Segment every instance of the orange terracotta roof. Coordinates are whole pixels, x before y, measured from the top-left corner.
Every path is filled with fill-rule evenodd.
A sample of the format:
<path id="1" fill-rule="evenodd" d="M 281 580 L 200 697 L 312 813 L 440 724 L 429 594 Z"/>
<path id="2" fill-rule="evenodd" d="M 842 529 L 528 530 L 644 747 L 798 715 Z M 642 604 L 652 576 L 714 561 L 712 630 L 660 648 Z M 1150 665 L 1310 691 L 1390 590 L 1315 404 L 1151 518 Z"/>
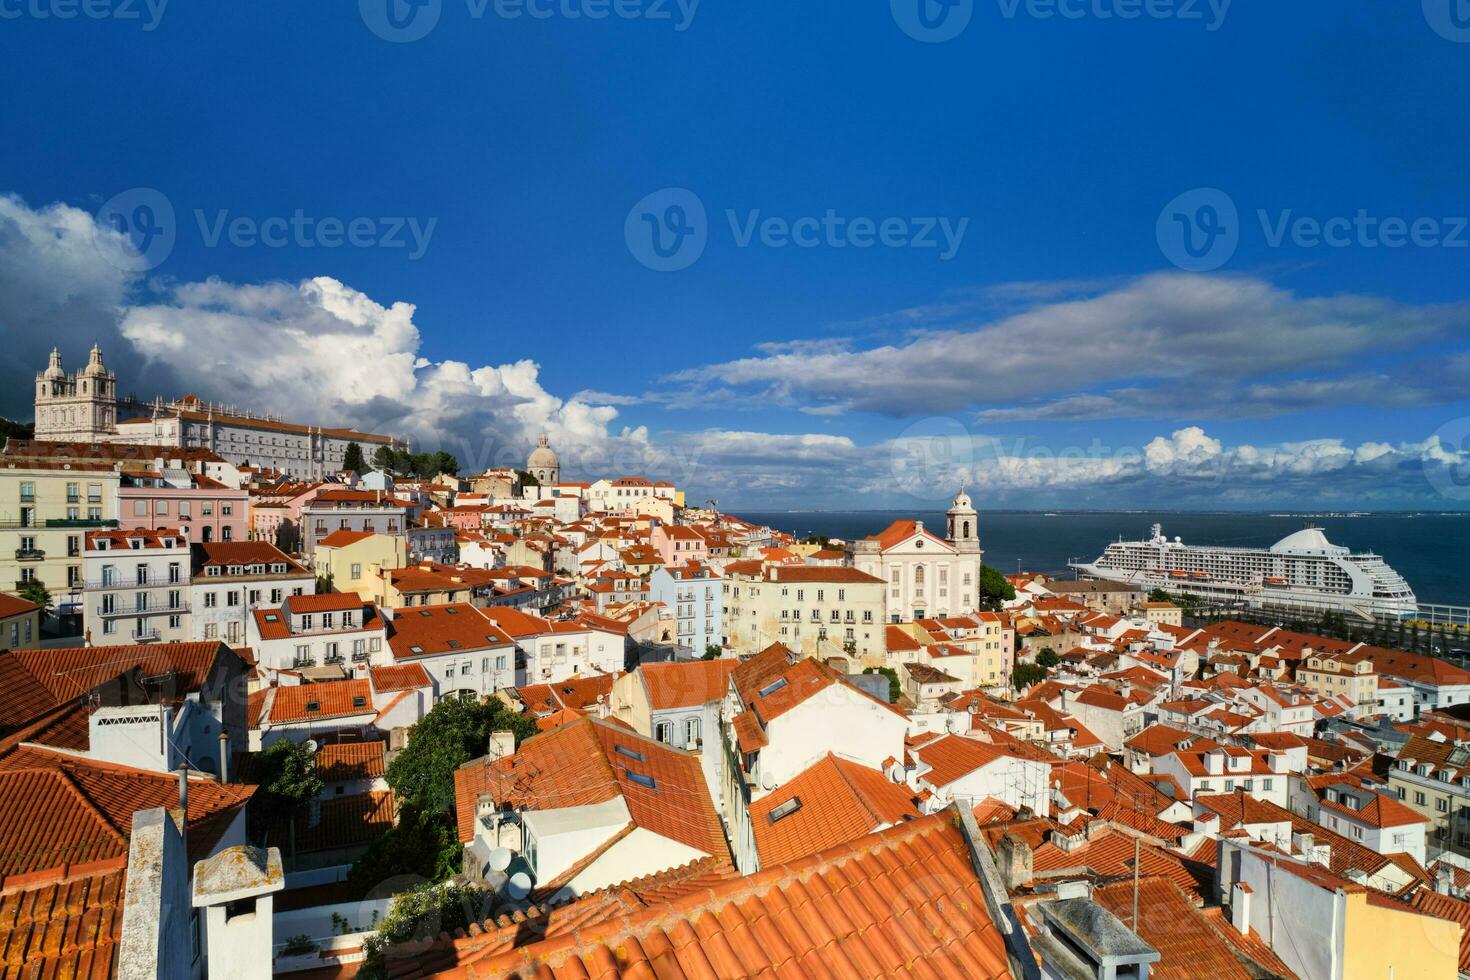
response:
<path id="1" fill-rule="evenodd" d="M 370 682 L 366 679 L 333 681 L 272 688 L 275 697 L 270 701 L 266 718 L 272 725 L 313 720 L 350 717 L 375 713 Z"/>
<path id="2" fill-rule="evenodd" d="M 518 694 L 528 711 L 539 715 L 554 712 L 566 708 L 581 710 L 589 707 L 608 697 L 618 674 L 597 674 L 592 676 L 568 678 L 553 684 L 528 685 L 518 689 Z"/>
<path id="3" fill-rule="evenodd" d="M 731 673 L 739 662 L 731 659 L 716 659 L 707 661 L 677 662 L 641 665 L 638 669 L 647 691 L 651 708 L 656 711 L 679 707 L 696 706 L 723 699 L 729 691 Z"/>
<path id="4" fill-rule="evenodd" d="M 285 607 L 291 615 L 299 614 L 333 612 L 357 610 L 368 604 L 356 593 L 320 593 L 311 595 L 290 596 L 285 599 Z"/>
<path id="5" fill-rule="evenodd" d="M 1166 877 L 1142 878 L 1137 885 L 1137 903 L 1140 913 L 1137 923 L 1133 922 L 1135 885 L 1130 881 L 1101 886 L 1093 890 L 1091 898 L 1114 914 L 1161 954 L 1161 960 L 1149 967 L 1149 976 L 1158 980 L 1194 980 L 1203 976 L 1217 980 L 1249 980 L 1253 976 L 1239 962 L 1229 946 L 1198 909 L 1194 900 Z"/>
<path id="6" fill-rule="evenodd" d="M 982 767 L 1011 754 L 1000 746 L 957 735 L 946 735 L 909 750 L 911 754 L 931 767 L 930 771 L 922 774 L 921 778 L 937 787 L 943 787 Z"/>
<path id="7" fill-rule="evenodd" d="M 109 980 L 114 974 L 114 963 L 121 938 L 126 870 L 116 869 L 5 891 L 0 900 L 0 975 L 75 980 Z"/>
<path id="8" fill-rule="evenodd" d="M 963 836 L 944 814 L 937 814 L 700 891 L 523 947 L 480 957 L 461 957 L 445 975 L 468 978 L 541 977 L 553 980 L 576 977 L 723 977 L 830 976 L 859 977 L 960 976 L 988 980 L 1010 976 L 1003 937 L 992 921 Z M 409 974 L 420 972 L 410 962 L 405 964 Z"/>
<path id="9" fill-rule="evenodd" d="M 3 619 L 39 611 L 41 607 L 35 603 L 7 593 L 0 593 L 0 619 Z"/>
<path id="10" fill-rule="evenodd" d="M 526 740 L 514 755 L 497 761 L 478 759 L 461 766 L 455 774 L 457 812 L 461 842 L 473 840 L 475 812 L 481 795 L 487 795 L 499 805 L 543 810 L 603 803 L 622 796 L 634 825 L 714 856 L 729 854 L 699 758 L 605 721 L 586 718 Z"/>
<path id="11" fill-rule="evenodd" d="M 921 816 L 912 790 L 888 780 L 882 773 L 830 754 L 748 807 L 762 865 L 784 863 L 866 835 L 884 827 Z"/>
<path id="12" fill-rule="evenodd" d="M 507 634 L 481 614 L 480 610 L 467 603 L 411 607 L 398 610 L 389 624 L 389 645 L 396 659 L 403 660 L 458 651 L 473 651 L 496 647 L 509 647 L 514 643 Z"/>
<path id="13" fill-rule="evenodd" d="M 370 675 L 373 688 L 376 692 L 384 693 L 426 688 L 430 687 L 432 682 L 424 667 L 420 664 L 412 663 L 382 667 L 370 668 Z"/>
<path id="14" fill-rule="evenodd" d="M 380 740 L 356 743 L 340 743 L 324 745 L 317 751 L 315 763 L 317 773 L 324 782 L 341 782 L 384 777 L 385 771 L 385 743 Z"/>
<path id="15" fill-rule="evenodd" d="M 367 531 L 358 531 L 339 529 L 326 536 L 318 542 L 318 546 L 333 548 L 347 547 L 361 541 L 375 536 L 375 532 Z"/>

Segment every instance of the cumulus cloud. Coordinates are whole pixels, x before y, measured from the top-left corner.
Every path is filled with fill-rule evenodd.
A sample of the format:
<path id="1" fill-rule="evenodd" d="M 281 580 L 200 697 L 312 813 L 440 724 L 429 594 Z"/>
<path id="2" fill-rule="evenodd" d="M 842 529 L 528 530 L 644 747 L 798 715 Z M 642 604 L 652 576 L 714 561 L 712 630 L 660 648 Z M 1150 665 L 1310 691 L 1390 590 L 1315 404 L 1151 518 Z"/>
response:
<path id="1" fill-rule="evenodd" d="M 346 424 L 414 439 L 420 444 L 447 448 L 472 467 L 517 463 L 538 432 L 547 433 L 565 458 L 564 467 L 576 471 L 593 456 L 646 449 L 648 432 L 641 428 L 613 430 L 618 409 L 575 397 L 562 399 L 541 385 L 536 361 L 479 366 L 456 360 L 431 362 L 420 355 L 421 340 L 412 303 L 398 301 L 385 306 L 360 291 L 327 276 L 301 282 L 242 285 L 213 280 L 176 286 L 157 302 L 125 310 L 120 333 L 146 358 L 207 381 L 211 397 L 331 424 Z"/>
<path id="2" fill-rule="evenodd" d="M 1012 295 L 1039 299 L 1025 310 L 988 322 L 918 331 L 911 340 L 861 349 L 829 342 L 813 347 L 769 345 L 759 355 L 678 372 L 672 380 L 694 384 L 713 382 L 820 405 L 837 404 L 892 416 L 963 411 L 975 407 L 1014 408 L 1016 403 L 1063 399 L 1058 409 L 1038 408 L 1031 417 L 1089 417 L 1148 414 L 1149 388 L 1167 385 L 1163 401 L 1178 403 L 1202 380 L 1217 388 L 1226 381 L 1267 379 L 1311 367 L 1340 368 L 1367 352 L 1410 350 L 1445 337 L 1470 323 L 1470 305 L 1409 306 L 1369 296 L 1304 297 L 1257 278 L 1158 273 L 1114 285 L 1088 295 L 1055 297 L 1031 284 Z M 1292 397 L 1311 404 L 1364 398 L 1350 384 L 1315 392 L 1299 383 L 1253 393 L 1259 411 L 1289 410 Z M 926 315 L 953 316 L 956 308 L 944 305 L 941 311 L 906 311 L 905 321 L 918 328 Z M 1126 385 L 1132 389 L 1099 395 L 1095 388 Z M 1068 284 L 1075 290 L 1098 284 Z"/>

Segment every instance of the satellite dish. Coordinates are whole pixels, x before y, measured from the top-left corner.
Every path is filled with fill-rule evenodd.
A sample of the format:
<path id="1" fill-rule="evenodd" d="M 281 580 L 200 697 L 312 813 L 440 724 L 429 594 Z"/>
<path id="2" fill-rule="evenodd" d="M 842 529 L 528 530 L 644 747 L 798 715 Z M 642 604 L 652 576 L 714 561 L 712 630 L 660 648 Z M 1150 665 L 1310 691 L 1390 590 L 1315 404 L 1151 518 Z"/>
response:
<path id="1" fill-rule="evenodd" d="M 513 858 L 513 853 L 507 848 L 494 848 L 490 853 L 489 858 L 489 865 L 492 870 L 502 872 L 507 870 Z"/>
<path id="2" fill-rule="evenodd" d="M 519 901 L 524 899 L 531 893 L 532 883 L 530 876 L 523 872 L 518 872 L 511 876 L 507 886 L 507 894 L 512 898 Z"/>
<path id="3" fill-rule="evenodd" d="M 317 741 L 313 739 L 309 739 L 305 743 L 307 750 L 314 754 L 318 752 L 319 747 Z"/>

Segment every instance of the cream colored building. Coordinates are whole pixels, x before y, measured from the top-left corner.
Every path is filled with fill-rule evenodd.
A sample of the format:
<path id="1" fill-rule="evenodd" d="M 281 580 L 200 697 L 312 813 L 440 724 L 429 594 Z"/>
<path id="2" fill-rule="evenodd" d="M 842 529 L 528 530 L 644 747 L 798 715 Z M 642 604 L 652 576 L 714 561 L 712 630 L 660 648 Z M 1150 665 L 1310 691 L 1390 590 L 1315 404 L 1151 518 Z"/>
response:
<path id="1" fill-rule="evenodd" d="M 728 564 L 722 585 L 725 646 L 741 654 L 753 654 L 778 641 L 801 655 L 822 658 L 855 654 L 851 668 L 885 665 L 884 580 L 854 568 L 806 565 L 763 565 L 754 561 Z"/>
<path id="2" fill-rule="evenodd" d="M 886 617 L 889 622 L 958 615 L 977 609 L 983 555 L 978 534 L 978 517 L 968 495 L 961 490 L 947 515 L 947 538 L 941 538 L 926 529 L 921 521 L 897 521 L 878 534 L 852 543 L 848 549 L 852 566 L 885 582 Z"/>
<path id="3" fill-rule="evenodd" d="M 41 582 L 51 594 L 56 615 L 80 616 L 83 604 L 85 532 L 116 527 L 119 474 L 115 468 L 69 463 L 31 463 L 0 468 L 0 590 L 15 592 L 31 581 Z"/>
<path id="4" fill-rule="evenodd" d="M 1378 713 L 1378 678 L 1370 657 L 1365 653 L 1352 653 L 1338 654 L 1314 653 L 1298 668 L 1297 682 L 1327 697 L 1346 695 L 1356 706 L 1353 713 L 1356 717 Z"/>
<path id="5" fill-rule="evenodd" d="M 312 557 L 312 568 L 316 575 L 329 581 L 334 590 L 341 593 L 355 592 L 365 600 L 377 600 L 382 590 L 380 570 L 406 567 L 406 540 L 403 536 L 357 531 L 335 531 L 319 542 Z"/>
<path id="6" fill-rule="evenodd" d="M 1182 626 L 1182 608 L 1171 602 L 1163 601 L 1148 601 L 1140 604 L 1137 608 L 1144 616 L 1148 622 L 1154 625 Z"/>

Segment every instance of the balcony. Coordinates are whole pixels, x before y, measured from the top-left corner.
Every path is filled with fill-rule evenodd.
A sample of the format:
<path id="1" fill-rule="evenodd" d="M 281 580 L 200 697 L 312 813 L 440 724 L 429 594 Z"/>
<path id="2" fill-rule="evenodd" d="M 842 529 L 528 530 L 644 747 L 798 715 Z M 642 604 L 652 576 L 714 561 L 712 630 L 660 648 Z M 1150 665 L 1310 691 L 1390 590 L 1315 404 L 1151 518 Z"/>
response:
<path id="1" fill-rule="evenodd" d="M 142 630 L 134 630 L 130 631 L 130 635 L 133 641 L 140 643 L 157 642 L 160 638 L 160 633 L 158 629 L 150 627 Z"/>
<path id="2" fill-rule="evenodd" d="M 190 611 L 189 603 L 182 602 L 176 605 L 151 605 L 143 606 L 118 604 L 109 608 L 99 604 L 96 608 L 96 612 L 99 616 L 108 617 L 142 616 L 172 614 L 184 614 Z"/>
<path id="3" fill-rule="evenodd" d="M 41 561 L 45 559 L 46 552 L 42 549 L 30 548 L 19 548 L 15 550 L 15 557 L 18 562 L 30 562 Z"/>

